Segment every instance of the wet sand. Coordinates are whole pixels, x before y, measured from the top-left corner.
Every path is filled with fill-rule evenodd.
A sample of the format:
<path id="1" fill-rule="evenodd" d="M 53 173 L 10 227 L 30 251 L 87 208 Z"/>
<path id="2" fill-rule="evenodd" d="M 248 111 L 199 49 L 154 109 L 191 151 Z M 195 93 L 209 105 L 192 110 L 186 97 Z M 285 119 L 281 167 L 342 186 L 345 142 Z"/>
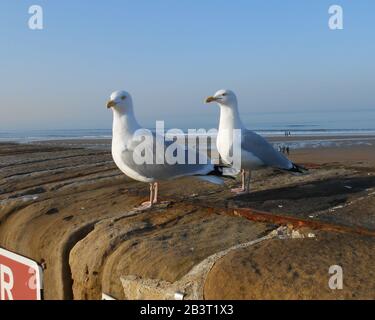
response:
<path id="1" fill-rule="evenodd" d="M 46 268 L 44 272 L 44 291 L 46 299 L 100 299 L 102 291 L 119 299 L 171 298 L 176 290 L 184 292 L 185 298 L 226 299 L 375 299 L 375 143 L 316 148 L 293 149 L 289 158 L 310 168 L 308 176 L 295 176 L 271 170 L 254 172 L 251 194 L 236 197 L 228 190 L 238 182 L 228 182 L 225 187 L 212 185 L 190 178 L 160 183 L 161 198 L 169 202 L 146 212 L 133 211 L 135 206 L 147 199 L 148 186 L 125 177 L 116 167 L 111 159 L 108 140 L 65 140 L 26 144 L 0 144 L 0 246 L 42 262 Z M 344 290 L 332 290 L 328 288 L 329 268 L 333 264 L 342 265 L 344 273 Z M 297 137 L 280 138 L 285 143 Z"/>

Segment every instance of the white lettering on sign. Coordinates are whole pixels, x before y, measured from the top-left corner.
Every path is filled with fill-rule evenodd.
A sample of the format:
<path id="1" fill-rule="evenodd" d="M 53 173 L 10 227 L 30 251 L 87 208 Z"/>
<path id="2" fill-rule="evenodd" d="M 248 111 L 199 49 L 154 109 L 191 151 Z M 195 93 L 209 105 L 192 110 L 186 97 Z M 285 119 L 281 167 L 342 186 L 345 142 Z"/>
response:
<path id="1" fill-rule="evenodd" d="M 0 264 L 0 300 L 4 300 L 8 299 L 9 300 L 13 300 L 13 296 L 11 291 L 13 288 L 14 284 L 14 280 L 12 270 L 8 267 L 4 265 Z"/>
<path id="2" fill-rule="evenodd" d="M 0 300 L 41 300 L 42 288 L 42 269 L 35 261 L 2 248 L 0 248 Z"/>

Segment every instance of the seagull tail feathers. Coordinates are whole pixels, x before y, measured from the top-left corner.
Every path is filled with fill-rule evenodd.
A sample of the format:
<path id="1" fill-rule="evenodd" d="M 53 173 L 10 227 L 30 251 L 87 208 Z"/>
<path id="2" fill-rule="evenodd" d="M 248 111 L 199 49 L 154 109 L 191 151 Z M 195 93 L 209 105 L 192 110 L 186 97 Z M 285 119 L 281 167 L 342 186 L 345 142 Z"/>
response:
<path id="1" fill-rule="evenodd" d="M 308 169 L 307 169 L 301 165 L 300 165 L 293 163 L 292 164 L 292 168 L 285 170 L 282 171 L 286 171 L 296 175 L 301 175 L 306 174 L 308 173 Z"/>
<path id="2" fill-rule="evenodd" d="M 220 165 L 215 165 L 213 170 L 207 174 L 209 175 L 207 176 L 215 176 L 220 177 L 226 179 L 230 179 L 235 180 L 236 178 L 235 176 L 237 175 L 239 171 L 235 169 L 226 166 Z"/>
<path id="3" fill-rule="evenodd" d="M 227 168 L 229 167 L 219 165 L 215 165 L 213 170 L 209 172 L 205 175 L 196 175 L 196 177 L 200 179 L 214 184 L 223 185 L 224 183 L 224 179 L 231 179 L 235 180 L 235 175 L 239 174 L 238 173 L 238 170 L 232 170 L 232 168 Z"/>

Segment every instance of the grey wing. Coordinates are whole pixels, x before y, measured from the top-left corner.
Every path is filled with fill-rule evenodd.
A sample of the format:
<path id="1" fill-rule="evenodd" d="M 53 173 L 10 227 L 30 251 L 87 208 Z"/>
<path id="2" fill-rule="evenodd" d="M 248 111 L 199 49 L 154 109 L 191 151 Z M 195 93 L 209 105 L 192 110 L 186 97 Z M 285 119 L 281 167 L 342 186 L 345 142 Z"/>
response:
<path id="1" fill-rule="evenodd" d="M 184 157 L 182 163 L 169 164 L 166 159 L 165 152 L 167 149 L 173 142 L 165 142 L 164 140 L 155 138 L 155 134 L 154 133 L 152 143 L 145 143 L 141 146 L 142 141 L 133 141 L 130 147 L 122 153 L 122 158 L 124 162 L 128 167 L 144 177 L 151 178 L 158 180 L 168 180 L 185 176 L 198 175 L 203 175 L 208 173 L 214 169 L 209 158 L 207 163 L 199 164 L 198 160 L 193 163 L 189 164 L 188 161 L 189 152 L 194 153 L 195 159 L 199 158 L 199 153 L 195 150 L 189 149 L 185 149 L 183 145 L 178 146 L 178 152 Z M 143 159 L 147 159 L 147 161 L 142 163 L 138 159 L 142 151 Z M 164 152 L 155 152 L 163 149 L 160 143 L 164 143 Z M 190 159 L 194 158 L 190 153 Z M 149 157 L 144 157 L 147 153 Z"/>
<path id="2" fill-rule="evenodd" d="M 241 145 L 242 149 L 251 153 L 262 161 L 265 165 L 282 169 L 289 169 L 293 167 L 293 163 L 287 158 L 282 154 L 276 150 L 274 148 L 268 141 L 261 136 L 250 130 L 242 129 L 242 136 Z"/>

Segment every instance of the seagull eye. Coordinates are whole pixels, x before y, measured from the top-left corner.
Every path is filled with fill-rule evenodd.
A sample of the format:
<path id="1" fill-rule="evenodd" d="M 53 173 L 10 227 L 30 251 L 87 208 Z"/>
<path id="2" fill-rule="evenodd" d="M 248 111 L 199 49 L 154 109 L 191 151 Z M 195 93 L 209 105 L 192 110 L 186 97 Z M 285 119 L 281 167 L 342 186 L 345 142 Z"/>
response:
<path id="1" fill-rule="evenodd" d="M 121 100 L 125 100 L 126 96 L 122 96 L 121 99 Z"/>
<path id="2" fill-rule="evenodd" d="M 223 93 L 222 96 L 227 96 L 227 94 L 225 93 Z"/>

